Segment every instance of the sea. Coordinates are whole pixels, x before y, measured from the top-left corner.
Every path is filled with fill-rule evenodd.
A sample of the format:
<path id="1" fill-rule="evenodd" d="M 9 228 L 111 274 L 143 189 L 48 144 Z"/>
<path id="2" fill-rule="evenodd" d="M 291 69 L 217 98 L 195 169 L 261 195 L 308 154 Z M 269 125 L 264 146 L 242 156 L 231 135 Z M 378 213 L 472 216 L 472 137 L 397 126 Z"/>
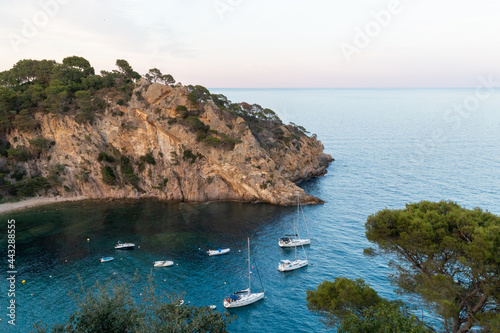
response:
<path id="1" fill-rule="evenodd" d="M 285 123 L 292 122 L 315 134 L 335 160 L 330 166 L 327 175 L 298 183 L 305 191 L 324 200 L 324 205 L 302 207 L 308 230 L 301 219 L 300 225 L 302 235 L 310 235 L 312 244 L 296 253 L 299 258 L 309 258 L 310 266 L 284 274 L 277 270 L 279 260 L 295 258 L 295 251 L 278 247 L 278 238 L 292 230 L 297 214 L 296 207 L 282 207 L 259 203 L 216 202 L 203 204 L 162 202 L 157 200 L 68 202 L 0 215 L 1 252 L 0 332 L 28 332 L 36 322 L 51 325 L 62 322 L 77 308 L 69 292 L 77 295 L 83 288 L 108 281 L 131 284 L 132 295 L 139 303 L 150 273 L 160 295 L 178 295 L 189 305 L 203 306 L 217 305 L 216 311 L 224 311 L 223 299 L 231 293 L 248 287 L 247 238 L 250 242 L 252 292 L 266 291 L 266 298 L 250 306 L 229 311 L 237 318 L 229 326 L 230 332 L 310 332 L 335 331 L 321 323 L 321 317 L 307 309 L 306 290 L 315 288 L 323 281 L 342 277 L 363 279 L 382 296 L 391 299 L 401 299 L 409 304 L 416 315 L 439 326 L 439 319 L 421 303 L 418 297 L 398 295 L 388 277 L 393 272 L 388 264 L 390 257 L 364 257 L 363 249 L 373 246 L 365 237 L 365 223 L 368 216 L 384 208 L 401 209 L 407 204 L 424 200 L 450 200 L 469 208 L 478 207 L 500 215 L 500 92 L 485 86 L 472 89 L 211 89 L 212 93 L 224 94 L 234 102 L 255 103 L 275 111 Z M 15 326 L 8 324 L 8 289 L 7 220 L 15 220 L 16 239 L 15 268 Z M 136 243 L 134 251 L 116 251 L 113 246 L 119 241 Z M 229 255 L 207 257 L 206 249 L 231 248 Z M 152 268 L 155 260 L 173 260 L 173 267 Z M 113 256 L 115 261 L 100 263 L 99 257 Z"/>

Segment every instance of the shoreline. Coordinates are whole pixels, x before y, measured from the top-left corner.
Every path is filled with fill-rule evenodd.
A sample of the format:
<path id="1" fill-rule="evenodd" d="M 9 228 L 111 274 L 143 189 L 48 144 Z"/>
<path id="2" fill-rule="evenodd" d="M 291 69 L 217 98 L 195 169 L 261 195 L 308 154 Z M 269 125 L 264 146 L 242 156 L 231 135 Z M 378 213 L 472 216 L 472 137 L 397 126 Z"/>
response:
<path id="1" fill-rule="evenodd" d="M 17 211 L 36 207 L 50 204 L 57 203 L 72 201 L 79 201 L 84 200 L 89 198 L 82 196 L 76 197 L 46 197 L 32 198 L 16 202 L 12 202 L 0 204 L 0 214 L 2 214 Z"/>

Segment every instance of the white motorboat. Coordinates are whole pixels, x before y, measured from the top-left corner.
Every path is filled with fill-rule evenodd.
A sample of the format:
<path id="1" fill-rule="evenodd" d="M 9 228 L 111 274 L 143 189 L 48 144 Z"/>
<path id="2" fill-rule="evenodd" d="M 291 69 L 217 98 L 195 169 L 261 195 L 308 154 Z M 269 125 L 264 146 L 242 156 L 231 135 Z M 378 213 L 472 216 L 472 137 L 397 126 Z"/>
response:
<path id="1" fill-rule="evenodd" d="M 102 262 L 106 262 L 114 260 L 114 257 L 102 257 L 104 258 L 100 258 L 99 260 L 102 264 Z"/>
<path id="2" fill-rule="evenodd" d="M 250 253 L 250 248 L 249 237 L 248 239 L 248 271 L 249 285 L 248 289 L 237 291 L 232 294 L 225 299 L 223 303 L 225 308 L 233 308 L 245 306 L 252 304 L 264 298 L 266 292 L 256 293 L 252 293 L 251 288 Z"/>
<path id="3" fill-rule="evenodd" d="M 152 264 L 154 264 L 154 267 L 166 267 L 171 266 L 175 263 L 172 261 L 156 261 Z"/>
<path id="4" fill-rule="evenodd" d="M 308 265 L 308 260 L 297 260 L 297 259 L 292 261 L 290 260 L 281 260 L 278 266 L 278 270 L 282 272 L 289 271 L 305 267 Z"/>
<path id="5" fill-rule="evenodd" d="M 225 248 L 225 249 L 212 250 L 208 250 L 207 252 L 209 256 L 213 256 L 225 254 L 229 252 L 230 252 L 230 250 L 229 248 Z"/>
<path id="6" fill-rule="evenodd" d="M 294 228 L 293 226 L 294 234 L 284 235 L 284 237 L 280 238 L 278 243 L 280 247 L 295 247 L 299 246 L 310 245 L 311 239 L 307 238 L 302 239 L 299 235 L 299 228 L 298 224 L 299 224 L 301 208 L 300 203 L 300 199 L 298 195 L 297 200 L 297 218 L 294 222 Z M 302 214 L 304 221 L 305 227 L 308 232 L 307 223 L 302 209 Z"/>
<path id="7" fill-rule="evenodd" d="M 130 250 L 134 248 L 135 246 L 135 244 L 133 243 L 121 243 L 119 240 L 118 242 L 115 246 L 115 249 Z"/>

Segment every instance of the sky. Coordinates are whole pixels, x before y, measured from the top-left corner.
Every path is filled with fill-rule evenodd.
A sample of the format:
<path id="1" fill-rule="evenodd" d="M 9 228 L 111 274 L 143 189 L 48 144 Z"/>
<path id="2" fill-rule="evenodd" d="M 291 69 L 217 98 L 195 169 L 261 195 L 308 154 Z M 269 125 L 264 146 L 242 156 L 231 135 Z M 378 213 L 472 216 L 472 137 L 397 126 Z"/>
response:
<path id="1" fill-rule="evenodd" d="M 304 88 L 327 87 L 337 88 L 428 87 L 475 87 L 478 78 L 492 75 L 500 80 L 500 0 L 348 0 L 165 0 L 161 1 L 133 0 L 32 0 L 13 1 L 1 0 L 0 32 L 0 71 L 8 70 L 20 59 L 51 59 L 61 62 L 64 57 L 75 55 L 87 58 L 97 71 L 115 69 L 115 59 L 126 59 L 140 75 L 155 67 L 184 84 L 198 84 L 213 88 L 266 88 L 283 87 Z"/>

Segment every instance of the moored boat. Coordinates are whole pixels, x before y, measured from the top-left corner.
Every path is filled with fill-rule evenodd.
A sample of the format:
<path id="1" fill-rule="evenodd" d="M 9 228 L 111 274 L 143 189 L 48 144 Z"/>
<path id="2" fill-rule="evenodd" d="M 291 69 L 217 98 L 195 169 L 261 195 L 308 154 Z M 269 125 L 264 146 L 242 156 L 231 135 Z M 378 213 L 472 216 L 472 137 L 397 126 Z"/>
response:
<path id="1" fill-rule="evenodd" d="M 166 267 L 171 266 L 175 263 L 172 261 L 156 261 L 152 264 L 154 264 L 154 267 Z"/>
<path id="2" fill-rule="evenodd" d="M 250 253 L 250 248 L 249 237 L 248 239 L 248 271 L 249 285 L 248 289 L 237 291 L 232 294 L 225 299 L 223 303 L 225 308 L 233 308 L 240 307 L 252 304 L 264 298 L 266 292 L 256 293 L 252 293 L 251 288 Z"/>
<path id="3" fill-rule="evenodd" d="M 114 257 L 102 257 L 104 258 L 100 258 L 99 260 L 102 264 L 102 262 L 106 262 L 114 260 Z"/>
<path id="4" fill-rule="evenodd" d="M 121 243 L 119 240 L 118 242 L 115 246 L 115 249 L 130 250 L 134 248 L 135 246 L 135 244 L 133 243 Z"/>
<path id="5" fill-rule="evenodd" d="M 230 250 L 229 248 L 221 249 L 220 248 L 217 250 L 208 250 L 207 252 L 209 256 L 213 256 L 225 254 L 229 252 Z"/>
<path id="6" fill-rule="evenodd" d="M 293 234 L 285 235 L 279 239 L 279 246 L 283 248 L 284 247 L 295 247 L 299 246 L 310 245 L 311 241 L 310 238 L 300 238 L 299 233 L 299 224 L 301 208 L 299 195 L 297 198 L 297 217 L 293 227 L 294 232 Z M 302 209 L 302 214 L 304 221 L 305 226 L 308 232 L 307 223 Z"/>
<path id="7" fill-rule="evenodd" d="M 297 260 L 297 259 L 292 261 L 290 260 L 281 260 L 278 266 L 278 270 L 282 272 L 289 271 L 297 269 L 304 267 L 308 265 L 308 260 Z"/>

